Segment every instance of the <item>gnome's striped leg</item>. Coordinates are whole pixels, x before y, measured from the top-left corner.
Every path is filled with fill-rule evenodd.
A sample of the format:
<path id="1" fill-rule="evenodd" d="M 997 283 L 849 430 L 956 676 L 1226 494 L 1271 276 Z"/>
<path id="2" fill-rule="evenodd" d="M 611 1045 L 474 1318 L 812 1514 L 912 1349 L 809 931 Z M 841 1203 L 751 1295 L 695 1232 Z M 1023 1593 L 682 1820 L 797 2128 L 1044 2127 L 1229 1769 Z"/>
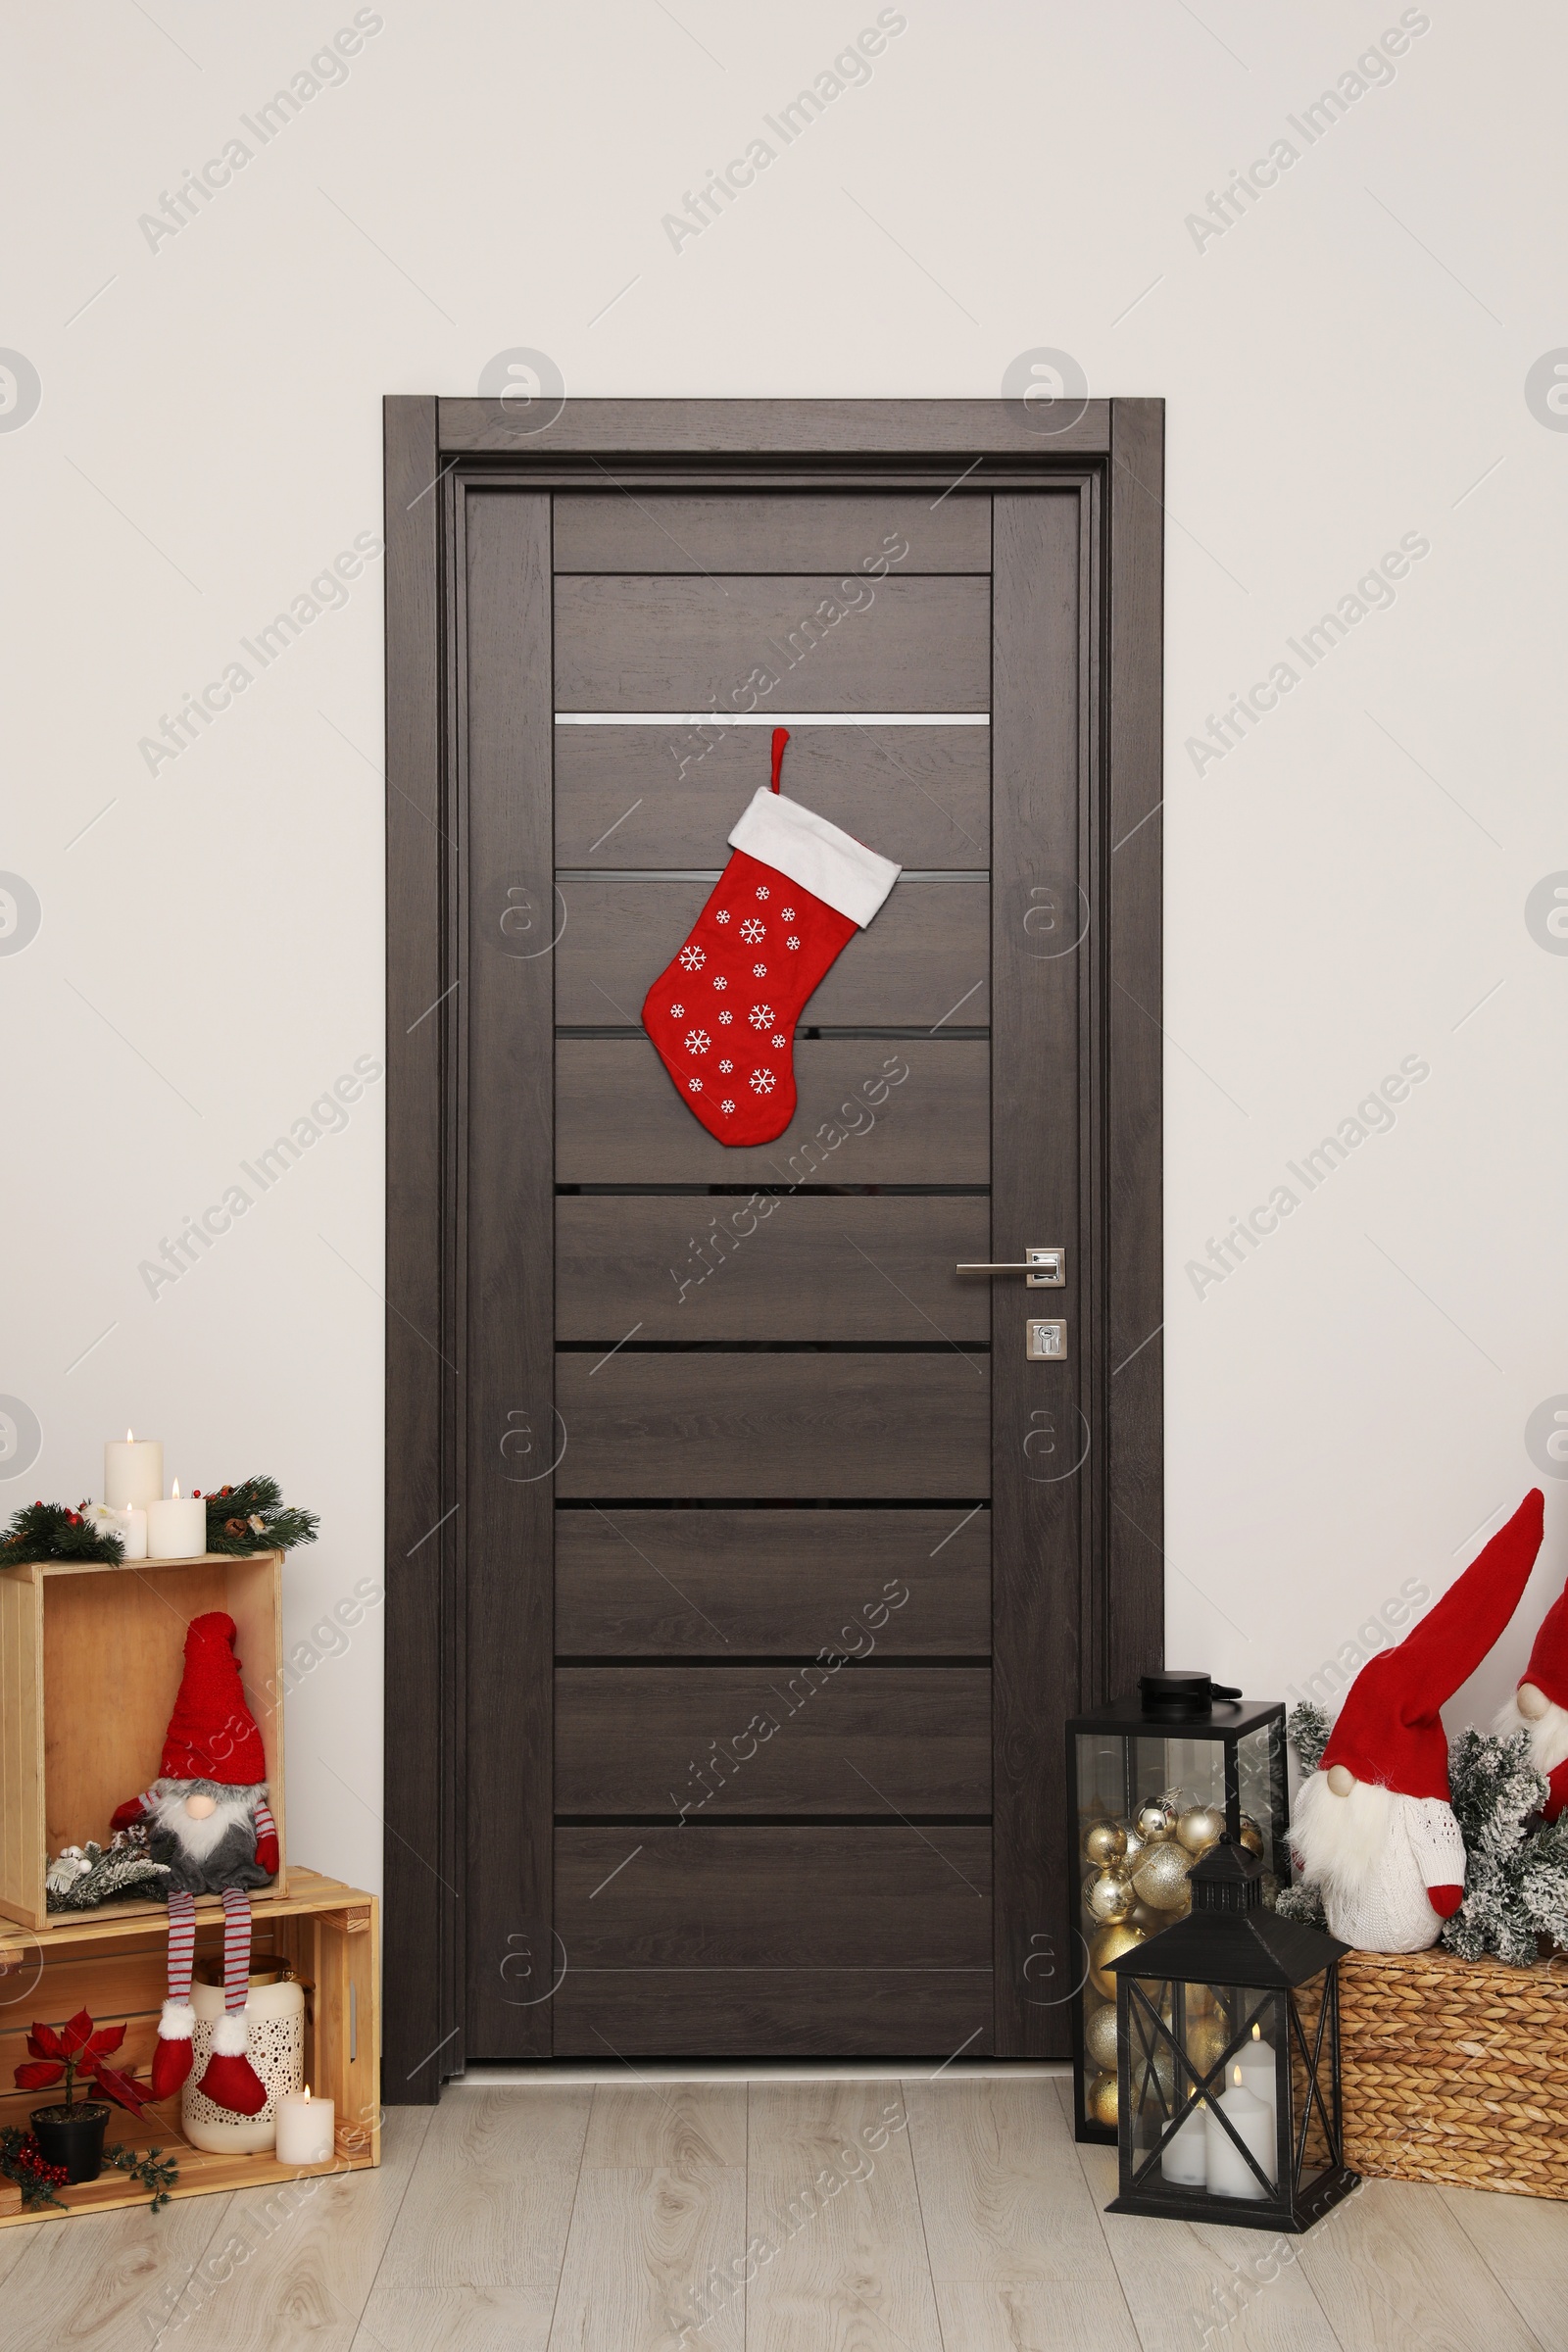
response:
<path id="1" fill-rule="evenodd" d="M 245 2008 L 248 1990 L 252 1925 L 249 1895 L 243 1887 L 227 1886 L 220 1892 L 224 1913 L 224 2015 L 214 2027 L 211 2056 L 198 2087 L 215 2104 L 241 2115 L 256 2115 L 266 2105 L 267 2089 L 248 2061 Z"/>
<path id="2" fill-rule="evenodd" d="M 183 2082 L 191 2070 L 194 2013 L 189 1997 L 193 1964 L 195 1929 L 195 1898 L 188 1890 L 176 1889 L 169 1894 L 168 1984 L 151 2070 L 152 2096 L 156 2100 L 168 2099 Z"/>

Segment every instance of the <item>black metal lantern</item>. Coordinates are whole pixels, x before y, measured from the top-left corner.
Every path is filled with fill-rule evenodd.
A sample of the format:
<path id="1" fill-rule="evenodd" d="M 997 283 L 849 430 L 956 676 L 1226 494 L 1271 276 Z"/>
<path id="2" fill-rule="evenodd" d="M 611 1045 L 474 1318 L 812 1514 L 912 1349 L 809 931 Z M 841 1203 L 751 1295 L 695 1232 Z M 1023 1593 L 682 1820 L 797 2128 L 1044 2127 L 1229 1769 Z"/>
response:
<path id="1" fill-rule="evenodd" d="M 1358 2182 L 1344 2163 L 1337 1971 L 1344 1942 L 1263 1907 L 1260 1858 L 1225 1839 L 1192 1871 L 1191 1915 L 1112 1964 L 1117 1988 L 1119 2193 L 1108 2210 L 1298 2232 L 1307 2230 Z"/>
<path id="2" fill-rule="evenodd" d="M 1087 1961 L 1073 2000 L 1073 2052 L 1077 2138 L 1107 2143 L 1116 2139 L 1118 2055 L 1113 1959 L 1185 1917 L 1190 1905 L 1189 1871 L 1222 1833 L 1258 1854 L 1265 1904 L 1290 1878 L 1285 1852 L 1287 1798 L 1284 1703 L 1249 1701 L 1202 1674 L 1171 1671 L 1144 1676 L 1138 1692 L 1067 1724 L 1068 1791 L 1076 1874 L 1070 1886 L 1068 1919 L 1081 1935 Z"/>

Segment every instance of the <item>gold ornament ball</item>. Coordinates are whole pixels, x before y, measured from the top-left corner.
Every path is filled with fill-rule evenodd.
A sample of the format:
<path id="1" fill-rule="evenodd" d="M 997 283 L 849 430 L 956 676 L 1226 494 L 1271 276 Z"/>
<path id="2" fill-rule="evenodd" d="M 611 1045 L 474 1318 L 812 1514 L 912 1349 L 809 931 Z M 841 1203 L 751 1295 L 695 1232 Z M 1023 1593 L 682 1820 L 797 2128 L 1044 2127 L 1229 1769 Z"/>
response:
<path id="1" fill-rule="evenodd" d="M 1155 1909 L 1138 1896 L 1135 1887 L 1134 1900 L 1126 1916 L 1127 1923 L 1141 1930 L 1146 1936 L 1156 1935 L 1172 1924 L 1172 1914 Z"/>
<path id="2" fill-rule="evenodd" d="M 1186 2037 L 1186 2051 L 1193 2065 L 1200 2075 L 1204 2075 L 1217 2064 L 1230 2038 L 1223 2016 L 1214 2016 L 1189 2020 Z"/>
<path id="3" fill-rule="evenodd" d="M 1137 1895 L 1158 1912 L 1174 1914 L 1187 1909 L 1191 1900 L 1188 1878 L 1193 1858 L 1180 1842 L 1167 1839 L 1155 1845 L 1141 1858 L 1132 1882 Z"/>
<path id="4" fill-rule="evenodd" d="M 1087 1860 L 1102 1869 L 1123 1857 L 1126 1851 L 1126 1836 L 1120 1825 L 1108 1819 L 1102 1819 L 1091 1825 L 1084 1838 L 1084 1852 Z"/>
<path id="5" fill-rule="evenodd" d="M 1154 2051 L 1152 2062 L 1153 2077 L 1168 2105 L 1174 2088 L 1175 2063 L 1168 2045 L 1161 2041 Z M 1135 2048 L 1131 2057 L 1130 2078 L 1135 2102 L 1144 2094 L 1150 2063 L 1148 2050 Z"/>
<path id="6" fill-rule="evenodd" d="M 1261 1828 L 1251 1816 L 1244 1814 L 1240 1817 L 1239 1830 L 1240 1841 L 1244 1848 L 1259 1856 L 1263 1853 L 1264 1845 Z"/>
<path id="7" fill-rule="evenodd" d="M 1113 2073 L 1102 2073 L 1086 2092 L 1086 2108 L 1090 2119 L 1109 2129 L 1114 2129 L 1117 2121 L 1118 2097 L 1117 2076 Z"/>
<path id="8" fill-rule="evenodd" d="M 1115 2003 L 1110 2002 L 1093 2011 L 1087 2018 L 1084 2031 L 1084 2047 L 1089 2060 L 1100 2070 L 1114 2073 L 1117 2063 L 1117 2032 Z"/>
<path id="9" fill-rule="evenodd" d="M 1223 1813 L 1211 1806 L 1196 1806 L 1180 1815 L 1177 1826 L 1177 1837 L 1182 1845 L 1196 1857 L 1216 1843 L 1224 1832 L 1225 1825 Z"/>
<path id="10" fill-rule="evenodd" d="M 1104 1926 L 1095 1936 L 1090 1946 L 1090 1980 L 1096 1991 L 1107 2000 L 1115 2000 L 1117 1979 L 1109 1973 L 1109 1963 L 1146 1941 L 1145 1933 L 1123 1921 Z"/>
<path id="11" fill-rule="evenodd" d="M 1176 1827 L 1176 1813 L 1165 1797 L 1161 1796 L 1148 1801 L 1139 1808 L 1136 1818 L 1137 1830 L 1145 1844 L 1151 1845 L 1168 1839 Z"/>
<path id="12" fill-rule="evenodd" d="M 1101 1870 L 1089 1880 L 1085 1889 L 1085 1903 L 1092 1917 L 1101 1922 L 1107 1923 L 1125 1919 L 1135 1900 L 1130 1882 L 1122 1870 Z"/>

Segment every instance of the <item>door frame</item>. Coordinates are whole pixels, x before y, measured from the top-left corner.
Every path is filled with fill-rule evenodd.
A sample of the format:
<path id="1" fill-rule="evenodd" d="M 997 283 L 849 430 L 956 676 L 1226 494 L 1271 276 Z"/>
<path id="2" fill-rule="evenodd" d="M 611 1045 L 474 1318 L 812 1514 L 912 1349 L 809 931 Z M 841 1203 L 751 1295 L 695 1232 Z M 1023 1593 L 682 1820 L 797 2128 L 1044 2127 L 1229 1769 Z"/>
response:
<path id="1" fill-rule="evenodd" d="M 466 1662 L 464 1357 L 466 1318 L 459 1215 L 466 1175 L 461 975 L 466 955 L 456 783 L 461 761 L 456 580 L 466 484 L 588 487 L 889 489 L 941 476 L 993 490 L 1081 485 L 1096 522 L 1091 758 L 1079 880 L 1089 911 L 1080 1114 L 1085 1150 L 1085 1278 L 1075 1342 L 1093 1410 L 1076 1639 L 1028 1698 L 1054 1757 L 1064 1719 L 1126 1689 L 1163 1658 L 1163 1566 L 1161 849 L 1164 403 L 1153 399 L 1095 400 L 1044 415 L 1019 401 L 566 400 L 529 427 L 493 400 L 398 395 L 384 401 L 386 667 L 387 1110 L 385 1481 L 384 2101 L 428 2104 L 465 2062 Z M 1053 2015 L 1066 2055 L 1067 2007 Z"/>

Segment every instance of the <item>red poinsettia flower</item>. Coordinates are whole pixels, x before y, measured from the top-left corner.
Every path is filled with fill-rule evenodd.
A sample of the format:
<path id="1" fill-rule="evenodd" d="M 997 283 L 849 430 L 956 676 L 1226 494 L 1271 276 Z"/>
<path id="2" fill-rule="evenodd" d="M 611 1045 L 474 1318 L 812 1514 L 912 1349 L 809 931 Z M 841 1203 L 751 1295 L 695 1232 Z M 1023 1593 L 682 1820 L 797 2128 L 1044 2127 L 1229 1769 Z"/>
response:
<path id="1" fill-rule="evenodd" d="M 56 2062 L 34 2062 L 18 2067 L 15 2071 L 15 2082 L 20 2088 L 31 2090 L 47 2087 L 64 2080 L 66 2071 L 64 2064 Z"/>
<path id="2" fill-rule="evenodd" d="M 100 2064 L 94 2070 L 93 2081 L 98 2090 L 139 2119 L 145 2116 L 152 2085 L 137 2082 L 134 2077 L 118 2070 Z"/>
<path id="3" fill-rule="evenodd" d="M 65 2054 L 59 2036 L 48 2025 L 35 2022 L 27 2037 L 27 2047 L 35 2058 L 62 2058 Z"/>

